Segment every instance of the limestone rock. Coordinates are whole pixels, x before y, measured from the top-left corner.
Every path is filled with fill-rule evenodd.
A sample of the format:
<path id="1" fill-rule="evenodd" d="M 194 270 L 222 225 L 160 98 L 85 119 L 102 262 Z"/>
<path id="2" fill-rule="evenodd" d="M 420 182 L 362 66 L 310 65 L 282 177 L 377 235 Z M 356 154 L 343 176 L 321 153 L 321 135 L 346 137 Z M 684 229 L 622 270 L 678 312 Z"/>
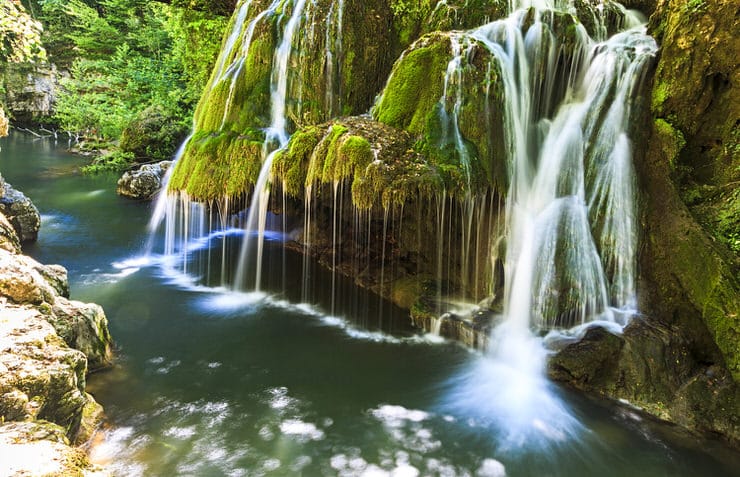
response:
<path id="1" fill-rule="evenodd" d="M 89 477 L 98 476 L 102 477 L 108 474 L 101 470 L 91 466 L 83 450 L 70 447 L 61 427 L 52 423 L 42 422 L 13 422 L 0 425 L 0 458 L 0 475 L 13 476 L 80 476 Z"/>
<path id="2" fill-rule="evenodd" d="M 138 170 L 125 172 L 118 182 L 117 193 L 123 196 L 135 199 L 142 199 L 147 200 L 152 198 L 163 186 L 163 181 L 167 171 L 172 164 L 172 161 L 162 161 L 155 164 L 146 164 L 141 166 Z"/>
<path id="3" fill-rule="evenodd" d="M 4 215 L 0 213 L 0 249 L 16 254 L 21 252 L 21 245 L 15 230 L 12 225 Z M 0 189 L 0 196 L 2 193 L 2 189 Z M 1 187 L 4 184 L 0 184 Z"/>
<path id="4" fill-rule="evenodd" d="M 54 329 L 38 311 L 26 308 L 5 307 L 0 318 L 0 372 L 0 408 L 3 420 L 20 419 L 26 420 L 43 419 L 63 426 L 70 435 L 75 435 L 83 409 L 87 401 L 84 391 L 86 367 L 86 360 L 83 353 L 69 348 L 57 335 Z"/>
<path id="5" fill-rule="evenodd" d="M 88 304 L 59 297 L 52 308 L 53 314 L 47 317 L 58 333 L 70 347 L 82 351 L 87 357 L 89 370 L 93 371 L 110 365 L 112 360 L 111 339 L 108 329 L 107 320 L 102 308 L 96 304 Z"/>
<path id="6" fill-rule="evenodd" d="M 14 118 L 14 122 L 24 124 L 42 121 L 53 115 L 59 79 L 59 73 L 54 65 L 46 63 L 29 63 L 5 63 L 5 70 L 1 76 L 0 81 L 4 83 L 6 93 L 4 103 L 8 113 Z"/>
<path id="7" fill-rule="evenodd" d="M 22 192 L 18 191 L 0 177 L 0 181 L 3 185 L 3 192 L 0 198 L 0 213 L 4 214 L 13 226 L 21 242 L 36 241 L 41 222 L 40 215 L 36 206 Z"/>
<path id="8" fill-rule="evenodd" d="M 0 295 L 6 297 L 16 304 L 40 305 L 45 302 L 53 304 L 56 292 L 43 277 L 31 264 L 29 258 L 21 255 L 14 255 L 4 250 L 0 250 Z"/>

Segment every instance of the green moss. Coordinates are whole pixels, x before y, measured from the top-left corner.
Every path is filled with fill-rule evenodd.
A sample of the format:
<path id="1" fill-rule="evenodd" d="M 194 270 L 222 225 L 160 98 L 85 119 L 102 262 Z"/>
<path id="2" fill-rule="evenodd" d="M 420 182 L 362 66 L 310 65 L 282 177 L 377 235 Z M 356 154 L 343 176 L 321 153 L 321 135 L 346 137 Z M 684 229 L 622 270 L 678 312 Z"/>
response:
<path id="1" fill-rule="evenodd" d="M 191 139 L 183 156 L 174 170 L 169 186 L 171 190 L 185 190 L 194 200 L 209 201 L 224 197 L 235 197 L 244 194 L 256 181 L 261 167 L 263 138 L 231 133 L 215 134 L 200 133 Z"/>
<path id="2" fill-rule="evenodd" d="M 396 63 L 382 97 L 374 113 L 377 120 L 391 126 L 417 134 L 422 134 L 430 116 L 436 114 L 435 107 L 444 90 L 444 78 L 450 54 L 450 38 L 441 34 L 432 34 L 423 38 Z"/>
<path id="3" fill-rule="evenodd" d="M 460 30 L 473 28 L 507 16 L 509 7 L 509 2 L 505 0 L 448 0 L 444 2 L 437 2 L 433 9 L 424 21 L 423 32 Z"/>
<path id="4" fill-rule="evenodd" d="M 286 149 L 278 153 L 273 162 L 273 174 L 282 181 L 284 191 L 291 196 L 299 198 L 303 196 L 309 162 L 312 154 L 322 137 L 322 131 L 317 127 L 310 127 L 298 131 L 292 136 Z"/>
<path id="5" fill-rule="evenodd" d="M 669 158 L 671 168 L 675 171 L 678 166 L 678 159 L 679 155 L 686 145 L 685 138 L 681 132 L 673 127 L 670 123 L 663 119 L 659 118 L 654 120 L 654 128 L 664 146 L 665 157 Z"/>
<path id="6" fill-rule="evenodd" d="M 220 80 L 212 77 L 196 109 L 195 116 L 196 131 L 218 131 L 222 129 L 238 133 L 249 127 L 264 127 L 269 124 L 270 90 L 270 81 L 275 40 L 268 30 L 264 31 L 268 24 L 256 31 L 247 56 L 241 60 L 243 64 L 230 75 Z"/>
<path id="7" fill-rule="evenodd" d="M 661 82 L 653 86 L 651 105 L 652 109 L 655 114 L 661 111 L 663 105 L 668 98 L 670 94 L 670 87 L 665 83 Z"/>

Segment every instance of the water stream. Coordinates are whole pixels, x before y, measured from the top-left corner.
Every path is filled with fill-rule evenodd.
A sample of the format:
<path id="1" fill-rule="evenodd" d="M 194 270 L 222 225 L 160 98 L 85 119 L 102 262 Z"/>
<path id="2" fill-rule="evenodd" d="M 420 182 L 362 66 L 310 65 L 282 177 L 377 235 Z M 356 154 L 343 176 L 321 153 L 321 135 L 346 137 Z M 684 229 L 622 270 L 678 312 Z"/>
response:
<path id="1" fill-rule="evenodd" d="M 181 281 L 178 274 L 140 260 L 152 205 L 119 198 L 114 193 L 115 176 L 81 176 L 76 169 L 83 162 L 54 144 L 16 133 L 0 141 L 0 170 L 7 180 L 33 198 L 43 216 L 39 242 L 25 250 L 44 263 L 61 263 L 69 269 L 72 297 L 100 303 L 105 308 L 116 343 L 116 367 L 89 378 L 89 389 L 105 407 L 109 421 L 92 454 L 120 476 L 324 475 L 475 476 L 732 476 L 740 468 L 737 454 L 712 441 L 701 441 L 638 416 L 627 407 L 596 404 L 537 378 L 529 382 L 489 379 L 499 375 L 496 362 L 451 343 L 418 334 L 408 326 L 404 313 L 376 309 L 379 301 L 340 279 L 341 295 L 356 298 L 330 315 L 332 275 L 315 272 L 309 285 L 320 298 L 312 303 L 301 303 L 301 257 L 285 250 L 278 236 L 265 243 L 268 276 L 260 293 L 230 293 Z M 242 241 L 243 231 L 211 236 L 201 247 L 217 256 L 224 240 Z M 206 259 L 195 250 L 187 260 Z M 382 329 L 376 318 L 383 314 Z"/>

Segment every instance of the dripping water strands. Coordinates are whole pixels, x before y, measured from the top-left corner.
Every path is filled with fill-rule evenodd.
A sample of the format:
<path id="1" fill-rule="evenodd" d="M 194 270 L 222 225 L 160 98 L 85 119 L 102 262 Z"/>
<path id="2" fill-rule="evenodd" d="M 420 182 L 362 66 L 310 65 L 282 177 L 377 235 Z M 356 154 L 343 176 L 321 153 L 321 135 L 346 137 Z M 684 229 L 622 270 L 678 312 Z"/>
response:
<path id="1" fill-rule="evenodd" d="M 654 41 L 639 27 L 623 31 L 602 42 L 594 42 L 579 23 L 574 24 L 575 39 L 569 43 L 570 52 L 562 49 L 553 19 L 559 12 L 536 9 L 515 11 L 508 17 L 468 33 L 491 53 L 499 69 L 504 93 L 505 146 L 508 152 L 509 191 L 506 199 L 503 322 L 494 328 L 490 337 L 490 359 L 483 359 L 472 373 L 460 377 L 466 396 L 454 391 L 452 406 L 464 412 L 490 416 L 510 437 L 512 446 L 548 432 L 553 441 L 572 439 L 582 429 L 550 389 L 544 375 L 545 351 L 541 340 L 531 331 L 573 327 L 596 319 L 613 323 L 625 315 L 619 311 L 635 306 L 636 237 L 634 184 L 628 135 L 630 109 L 645 70 L 657 49 Z M 499 247 L 492 249 L 492 261 L 499 257 Z M 491 401 L 489 392 L 498 396 Z"/>
<path id="2" fill-rule="evenodd" d="M 341 87 L 343 52 L 343 32 L 344 0 L 333 0 L 326 18 L 325 33 L 325 77 L 326 81 L 325 104 L 325 111 L 328 118 L 332 118 L 340 114 L 342 110 L 341 97 Z"/>
<path id="3" fill-rule="evenodd" d="M 269 205 L 272 164 L 277 153 L 287 145 L 289 138 L 287 129 L 288 125 L 286 114 L 288 82 L 288 68 L 294 37 L 302 19 L 306 0 L 296 0 L 289 19 L 286 23 L 281 41 L 274 54 L 271 78 L 271 123 L 267 131 L 262 153 L 264 158 L 249 208 L 248 218 L 245 227 L 245 235 L 235 276 L 234 285 L 237 290 L 247 289 L 247 272 L 253 259 L 255 269 L 254 290 L 260 291 L 262 274 L 262 261 L 264 245 L 266 219 Z M 251 241 L 251 235 L 256 233 L 256 239 Z"/>
<path id="4" fill-rule="evenodd" d="M 267 9 L 261 12 L 252 19 L 248 25 L 243 36 L 239 52 L 235 56 L 234 60 L 226 70 L 222 71 L 223 67 L 221 66 L 211 86 L 211 91 L 220 82 L 230 78 L 229 91 L 224 106 L 221 124 L 218 131 L 222 131 L 229 117 L 237 84 L 241 78 L 244 67 L 247 61 L 255 30 L 258 24 L 266 17 L 276 13 L 282 2 L 281 0 L 274 0 Z M 242 8 L 246 7 L 243 17 L 240 12 L 231 35 L 238 31 L 242 31 L 244 22 L 246 18 L 246 14 L 250 1 L 246 1 Z M 227 55 L 221 54 L 224 59 L 233 55 L 232 51 L 227 49 Z"/>

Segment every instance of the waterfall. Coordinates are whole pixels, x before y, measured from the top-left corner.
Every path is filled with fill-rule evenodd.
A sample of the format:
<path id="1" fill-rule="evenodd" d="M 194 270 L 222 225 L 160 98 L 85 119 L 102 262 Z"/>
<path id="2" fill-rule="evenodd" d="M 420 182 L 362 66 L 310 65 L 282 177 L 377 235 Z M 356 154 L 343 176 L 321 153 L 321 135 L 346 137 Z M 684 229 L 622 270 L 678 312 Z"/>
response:
<path id="1" fill-rule="evenodd" d="M 630 150 L 627 137 L 631 101 L 646 64 L 656 51 L 655 43 L 641 28 L 631 29 L 602 42 L 595 43 L 580 28 L 567 77 L 565 98 L 551 119 L 543 115 L 542 100 L 552 96 L 550 83 L 556 72 L 553 49 L 559 48 L 540 12 L 525 33 L 520 27 L 524 14 L 521 10 L 505 20 L 485 26 L 474 33 L 497 58 L 505 79 L 508 148 L 510 152 L 510 189 L 507 200 L 507 238 L 505 314 L 514 322 L 543 329 L 579 324 L 596 317 L 610 321 L 615 319 L 613 309 L 629 309 L 635 306 L 636 220 Z M 547 68 L 529 64 L 529 58 L 549 58 Z M 503 32 L 506 42 L 499 44 Z"/>
<path id="2" fill-rule="evenodd" d="M 294 36 L 301 22 L 306 0 L 296 0 L 290 17 L 285 27 L 281 41 L 274 55 L 271 79 L 271 123 L 267 131 L 263 149 L 264 159 L 257 182 L 254 187 L 253 195 L 249 208 L 249 213 L 245 228 L 247 235 L 243 242 L 234 283 L 237 290 L 244 289 L 246 285 L 246 274 L 251 261 L 253 244 L 249 237 L 251 232 L 257 232 L 256 249 L 254 253 L 255 275 L 254 289 L 260 292 L 262 269 L 262 260 L 264 243 L 265 223 L 270 197 L 270 188 L 272 164 L 276 153 L 287 145 L 289 137 L 287 129 L 286 106 L 288 79 L 288 68 Z"/>
<path id="3" fill-rule="evenodd" d="M 636 304 L 636 209 L 628 127 L 632 101 L 646 63 L 655 53 L 655 43 L 629 15 L 624 22 L 629 28 L 603 41 L 606 19 L 592 29 L 594 40 L 572 16 L 575 7 L 566 1 L 516 1 L 510 17 L 467 31 L 449 32 L 450 55 L 443 73 L 442 93 L 435 106 L 441 131 L 437 147 L 455 161 L 460 173 L 459 190 L 441 190 L 428 214 L 438 250 L 430 259 L 440 304 L 467 298 L 477 300 L 502 291 L 505 316 L 521 330 L 567 328 L 594 319 L 622 322 Z M 273 0 L 254 12 L 255 1 L 239 2 L 211 79 L 210 92 L 218 86 L 225 101 L 220 129 L 216 122 L 211 135 L 240 133 L 224 130 L 235 94 L 260 22 L 270 21 L 277 32 L 269 70 L 269 125 L 263 128 L 260 168 L 251 198 L 245 203 L 226 198 L 214 199 L 204 205 L 195 205 L 185 193 L 161 195 L 151 223 L 159 223 L 167 215 L 166 252 L 180 256 L 183 271 L 194 241 L 207 237 L 222 239 L 220 286 L 233 289 L 261 288 L 264 239 L 272 179 L 271 170 L 277 154 L 287 146 L 293 126 L 288 117 L 300 109 L 302 87 L 294 79 L 305 72 L 295 49 L 307 47 L 302 42 L 324 41 L 318 51 L 324 75 L 316 84 L 327 93 L 320 101 L 330 117 L 338 113 L 342 105 L 332 92 L 341 87 L 343 0 L 329 0 L 324 7 L 306 0 Z M 368 263 L 358 266 L 353 256 L 351 269 L 380 272 L 376 291 L 387 293 L 393 278 L 394 254 L 384 241 L 372 252 L 373 234 L 396 234 L 405 217 L 386 209 L 382 216 L 354 209 L 354 224 L 342 224 L 352 218 L 341 209 L 350 196 L 349 184 L 335 177 L 329 197 L 333 202 L 330 224 L 332 274 L 341 266 L 342 242 L 368 248 L 356 255 Z M 490 154 L 482 158 L 469 141 L 471 90 L 484 102 L 475 113 L 490 136 L 498 114 L 502 119 L 505 179 L 494 178 L 493 188 L 475 189 L 481 161 L 497 159 Z M 321 225 L 311 215 L 319 213 L 321 184 L 305 184 L 304 248 L 312 248 L 311 228 Z M 231 226 L 241 228 L 243 237 L 235 264 L 228 264 L 225 235 Z M 316 25 L 327 27 L 323 34 L 315 35 Z M 386 167 L 376 154 L 375 167 Z M 332 275 L 332 290 L 336 291 L 336 275 Z M 374 232 L 373 219 L 383 227 Z M 192 135 L 177 154 L 181 157 Z M 224 269 L 231 265 L 236 269 L 233 275 Z M 298 34 L 305 28 L 309 40 Z M 184 215 L 175 221 L 170 214 Z"/>
<path id="4" fill-rule="evenodd" d="M 325 74 L 326 84 L 325 103 L 325 109 L 328 116 L 331 117 L 341 114 L 341 103 L 337 101 L 341 98 L 341 94 L 335 94 L 335 84 L 339 78 L 339 86 L 341 86 L 342 35 L 344 8 L 344 0 L 333 0 L 326 18 L 325 33 L 325 59 L 326 63 Z M 332 41 L 332 32 L 334 37 L 334 41 Z"/>

